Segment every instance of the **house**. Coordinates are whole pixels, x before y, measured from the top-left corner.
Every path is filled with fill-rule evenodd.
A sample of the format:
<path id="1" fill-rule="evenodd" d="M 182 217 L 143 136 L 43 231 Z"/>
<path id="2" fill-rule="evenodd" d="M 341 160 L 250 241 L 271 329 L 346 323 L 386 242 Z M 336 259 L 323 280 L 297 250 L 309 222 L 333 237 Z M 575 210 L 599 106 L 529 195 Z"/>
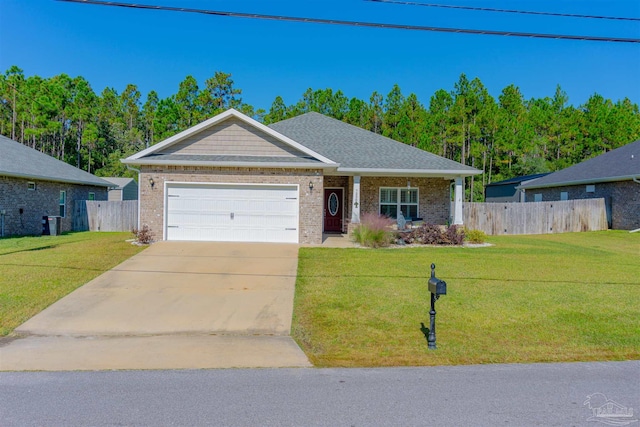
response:
<path id="1" fill-rule="evenodd" d="M 101 178 L 115 185 L 108 190 L 108 200 L 111 201 L 138 200 L 138 185 L 133 178 L 104 177 Z"/>
<path id="2" fill-rule="evenodd" d="M 6 137 L 0 135 L 0 236 L 23 235 L 42 235 L 44 225 L 48 225 L 43 217 L 60 216 L 60 232 L 72 230 L 72 213 L 77 200 L 107 200 L 107 190 L 112 184 L 97 177 Z"/>
<path id="3" fill-rule="evenodd" d="M 511 178 L 506 180 L 496 182 L 486 185 L 485 190 L 485 202 L 489 203 L 502 202 L 524 202 L 524 191 L 518 188 L 522 184 L 529 181 L 548 175 L 548 173 L 542 173 L 540 174 L 536 174 Z"/>
<path id="4" fill-rule="evenodd" d="M 640 139 L 621 147 L 533 181 L 525 183 L 520 186 L 525 192 L 527 202 L 599 198 L 604 198 L 610 227 L 614 229 L 632 230 L 640 227 Z"/>
<path id="5" fill-rule="evenodd" d="M 324 233 L 348 231 L 360 222 L 360 213 L 371 212 L 395 216 L 419 217 L 428 222 L 446 224 L 451 217 L 456 224 L 462 224 L 462 186 L 464 177 L 480 173 L 478 170 L 313 112 L 266 126 L 231 109 L 121 161 L 139 168 L 140 202 L 140 226 L 147 225 L 156 239 L 269 242 L 320 244 Z M 452 186 L 455 200 L 453 212 L 450 207 Z"/>

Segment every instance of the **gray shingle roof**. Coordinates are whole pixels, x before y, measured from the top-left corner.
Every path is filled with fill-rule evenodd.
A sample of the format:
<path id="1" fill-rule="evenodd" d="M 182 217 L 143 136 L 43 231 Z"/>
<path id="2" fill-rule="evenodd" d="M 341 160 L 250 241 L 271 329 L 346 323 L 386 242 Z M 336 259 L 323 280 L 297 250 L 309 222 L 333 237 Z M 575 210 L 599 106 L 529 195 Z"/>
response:
<path id="1" fill-rule="evenodd" d="M 455 172 L 470 175 L 481 172 L 476 169 L 419 149 L 315 112 L 311 112 L 299 116 L 269 125 L 269 127 L 320 154 L 340 164 L 339 170 L 364 169 L 385 171 L 396 170 L 412 171 L 426 173 L 451 173 Z"/>
<path id="2" fill-rule="evenodd" d="M 568 185 L 629 180 L 635 177 L 640 178 L 640 140 L 639 140 L 567 168 L 522 185 L 521 188 L 541 188 Z"/>
<path id="3" fill-rule="evenodd" d="M 517 184 L 528 181 L 540 178 L 550 174 L 548 173 L 541 173 L 539 174 L 535 174 L 523 176 L 520 176 L 500 181 L 491 183 L 486 185 L 486 187 Z"/>
<path id="4" fill-rule="evenodd" d="M 107 187 L 111 187 L 113 184 L 61 161 L 1 135 L 0 136 L 0 175 L 40 180 L 73 183 Z"/>

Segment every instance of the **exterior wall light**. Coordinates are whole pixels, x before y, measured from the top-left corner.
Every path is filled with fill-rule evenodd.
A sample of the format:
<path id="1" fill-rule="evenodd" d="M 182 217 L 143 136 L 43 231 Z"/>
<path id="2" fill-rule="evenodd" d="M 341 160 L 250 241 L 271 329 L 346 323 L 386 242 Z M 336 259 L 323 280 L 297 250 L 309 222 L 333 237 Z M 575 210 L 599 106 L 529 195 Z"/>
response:
<path id="1" fill-rule="evenodd" d="M 314 185 L 312 181 L 310 181 L 309 184 L 309 190 L 312 191 L 314 187 Z"/>
<path id="2" fill-rule="evenodd" d="M 148 180 L 151 187 L 152 188 L 154 187 L 155 183 L 155 182 L 152 177 L 148 177 L 150 178 Z"/>

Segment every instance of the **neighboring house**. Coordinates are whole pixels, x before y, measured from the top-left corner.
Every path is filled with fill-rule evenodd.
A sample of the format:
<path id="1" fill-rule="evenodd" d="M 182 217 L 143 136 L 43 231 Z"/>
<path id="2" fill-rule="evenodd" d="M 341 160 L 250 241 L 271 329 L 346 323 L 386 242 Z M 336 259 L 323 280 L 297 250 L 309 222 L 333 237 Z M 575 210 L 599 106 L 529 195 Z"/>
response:
<path id="1" fill-rule="evenodd" d="M 43 216 L 60 216 L 61 232 L 72 230 L 72 216 L 75 202 L 81 200 L 107 200 L 107 188 L 113 184 L 6 137 L 0 135 L 0 236 L 21 235 L 41 235 L 43 231 Z"/>
<path id="2" fill-rule="evenodd" d="M 108 194 L 108 200 L 111 201 L 138 200 L 138 185 L 133 178 L 104 177 L 101 178 L 115 185 L 115 187 L 109 189 Z"/>
<path id="3" fill-rule="evenodd" d="M 452 216 L 454 223 L 462 224 L 462 177 L 478 174 L 478 170 L 313 112 L 267 126 L 231 109 L 123 160 L 125 164 L 134 165 L 140 169 L 140 226 L 147 225 L 156 239 L 177 240 L 279 242 L 321 244 L 323 232 L 344 232 L 360 222 L 361 212 L 381 213 L 396 217 L 401 211 L 405 217 L 419 217 L 431 223 L 446 224 Z M 454 212 L 450 212 L 452 184 L 455 190 Z"/>
<path id="4" fill-rule="evenodd" d="M 609 222 L 611 228 L 629 230 L 640 228 L 640 139 L 616 149 L 520 186 L 525 192 L 527 202 L 599 198 L 604 198 Z"/>
<path id="5" fill-rule="evenodd" d="M 518 188 L 521 185 L 529 181 L 548 175 L 548 173 L 542 173 L 513 178 L 489 184 L 485 186 L 485 202 L 491 203 L 498 202 L 524 202 L 524 191 Z"/>

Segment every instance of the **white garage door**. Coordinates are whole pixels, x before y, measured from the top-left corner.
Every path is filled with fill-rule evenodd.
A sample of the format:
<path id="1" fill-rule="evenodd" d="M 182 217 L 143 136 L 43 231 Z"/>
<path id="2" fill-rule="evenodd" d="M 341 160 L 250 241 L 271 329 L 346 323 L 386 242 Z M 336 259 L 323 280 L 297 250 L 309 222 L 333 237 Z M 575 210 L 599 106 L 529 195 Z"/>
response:
<path id="1" fill-rule="evenodd" d="M 213 241 L 298 243 L 299 198 L 297 185 L 188 184 L 168 183 L 166 195 L 166 240 Z"/>

